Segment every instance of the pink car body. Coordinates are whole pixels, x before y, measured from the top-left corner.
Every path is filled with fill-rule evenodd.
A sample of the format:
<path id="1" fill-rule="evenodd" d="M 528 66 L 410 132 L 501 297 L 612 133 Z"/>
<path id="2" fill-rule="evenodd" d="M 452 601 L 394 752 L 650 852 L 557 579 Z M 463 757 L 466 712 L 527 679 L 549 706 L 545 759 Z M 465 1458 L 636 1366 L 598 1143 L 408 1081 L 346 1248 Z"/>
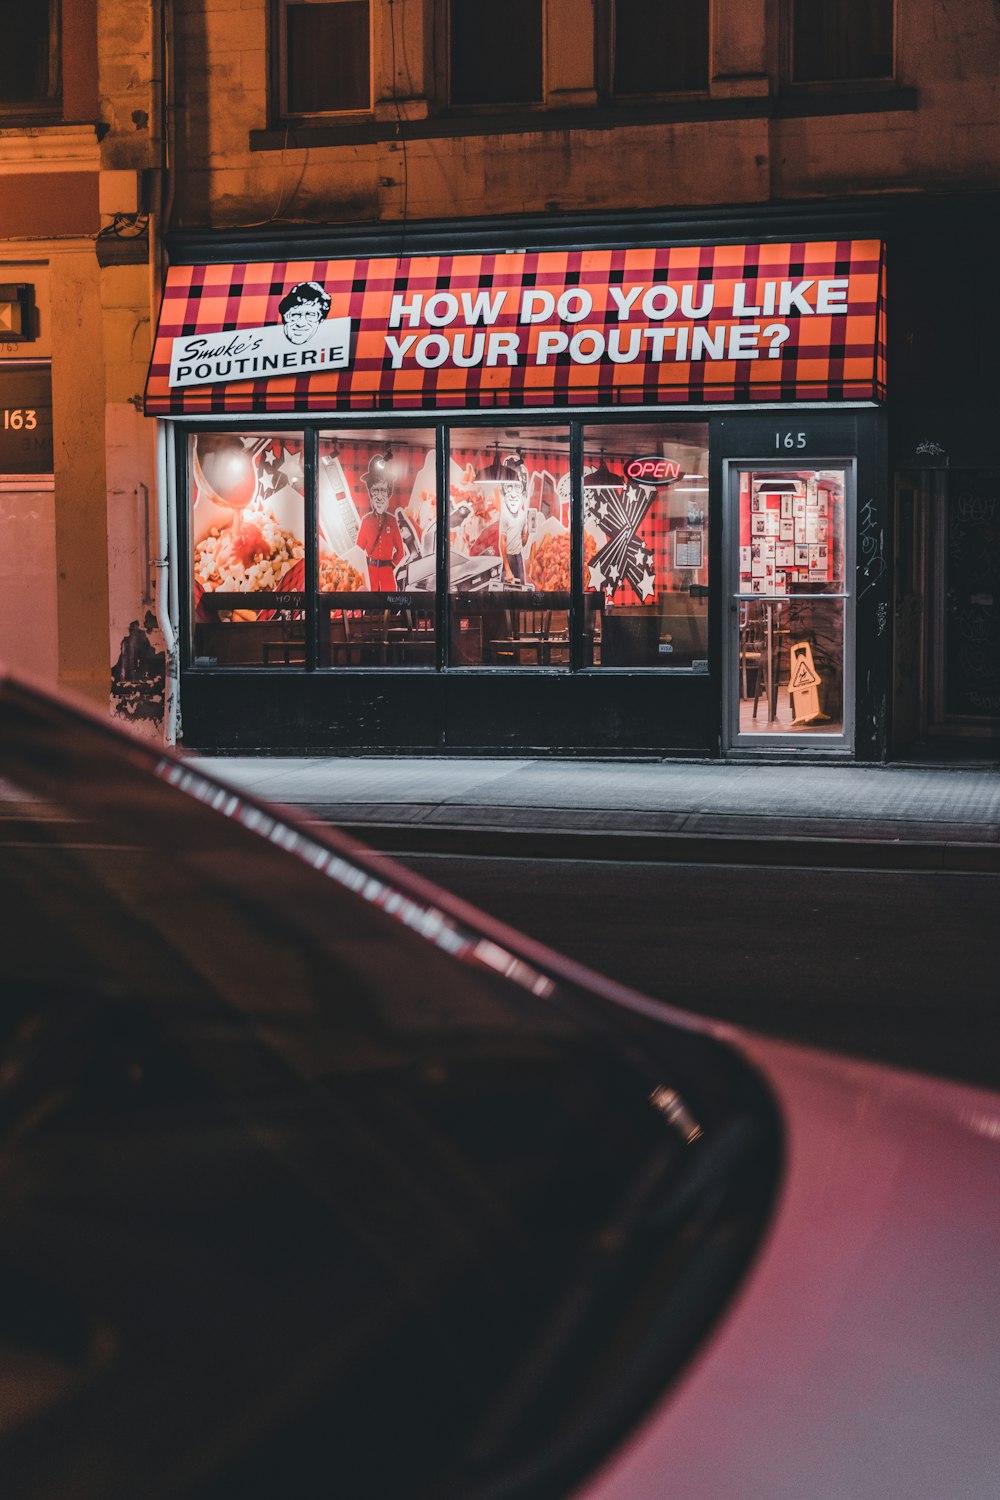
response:
<path id="1" fill-rule="evenodd" d="M 956 1084 L 798 1048 L 725 1028 L 725 1034 L 764 1075 L 775 1095 L 786 1126 L 784 1178 L 765 1240 L 734 1301 L 683 1376 L 611 1460 L 578 1493 L 587 1500 L 847 1500 L 984 1500 L 1000 1491 L 1000 1096 Z"/>

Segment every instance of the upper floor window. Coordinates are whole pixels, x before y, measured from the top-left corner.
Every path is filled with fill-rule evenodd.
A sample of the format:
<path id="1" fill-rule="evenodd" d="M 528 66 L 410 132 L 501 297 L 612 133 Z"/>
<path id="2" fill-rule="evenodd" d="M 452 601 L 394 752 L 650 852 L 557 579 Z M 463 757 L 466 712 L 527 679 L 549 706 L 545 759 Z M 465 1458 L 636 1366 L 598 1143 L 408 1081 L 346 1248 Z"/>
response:
<path id="1" fill-rule="evenodd" d="M 60 76 L 58 0 L 0 0 L 0 108 L 34 110 L 57 107 L 60 95 Z"/>
<path id="2" fill-rule="evenodd" d="M 647 95 L 707 90 L 709 66 L 709 0 L 613 0 L 612 91 L 615 96 Z"/>
<path id="3" fill-rule="evenodd" d="M 449 103 L 461 106 L 541 103 L 543 96 L 543 0 L 503 0 L 502 5 L 485 0 L 449 0 Z"/>
<path id="4" fill-rule="evenodd" d="M 280 113 L 283 117 L 367 111 L 371 108 L 371 0 L 277 0 L 278 65 Z"/>
<path id="5" fill-rule="evenodd" d="M 791 61 L 790 76 L 792 83 L 818 83 L 890 78 L 893 72 L 893 0 L 792 0 L 790 51 Z"/>

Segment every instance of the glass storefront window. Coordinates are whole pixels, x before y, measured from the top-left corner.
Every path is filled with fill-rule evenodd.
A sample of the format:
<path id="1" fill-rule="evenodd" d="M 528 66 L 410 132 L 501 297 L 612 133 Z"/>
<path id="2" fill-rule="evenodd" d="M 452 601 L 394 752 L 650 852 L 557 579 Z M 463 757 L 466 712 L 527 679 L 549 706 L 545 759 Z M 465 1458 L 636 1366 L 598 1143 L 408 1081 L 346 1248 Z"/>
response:
<path id="1" fill-rule="evenodd" d="M 356 667 L 435 667 L 435 622 L 437 505 L 434 430 L 342 430 L 320 436 L 317 484 L 318 574 L 320 601 L 320 665 Z"/>
<path id="2" fill-rule="evenodd" d="M 708 671 L 708 424 L 616 425 L 587 426 L 584 431 L 584 577 L 586 628 L 585 659 L 589 666 L 623 668 L 671 667 Z"/>
<path id="3" fill-rule="evenodd" d="M 331 426 L 312 433 L 199 430 L 186 437 L 194 667 L 354 668 L 669 669 L 708 671 L 708 426 L 676 422 L 447 427 L 447 540 L 438 538 L 438 427 Z M 571 475 L 571 439 L 583 461 L 579 475 Z M 440 618 L 448 620 L 448 639 L 439 636 Z M 574 496 L 582 498 L 582 514 L 574 516 Z"/>
<path id="4" fill-rule="evenodd" d="M 844 469 L 800 469 L 741 470 L 739 484 L 738 690 L 740 735 L 844 733 L 845 563 L 847 477 Z"/>
<path id="5" fill-rule="evenodd" d="M 188 439 L 194 661 L 199 665 L 303 666 L 305 659 L 305 527 L 303 433 L 283 434 L 198 432 Z"/>
<path id="6" fill-rule="evenodd" d="M 452 428 L 450 435 L 448 516 L 450 549 L 449 586 L 451 598 L 451 661 L 452 665 L 568 668 L 571 565 L 569 434 L 565 428 Z"/>

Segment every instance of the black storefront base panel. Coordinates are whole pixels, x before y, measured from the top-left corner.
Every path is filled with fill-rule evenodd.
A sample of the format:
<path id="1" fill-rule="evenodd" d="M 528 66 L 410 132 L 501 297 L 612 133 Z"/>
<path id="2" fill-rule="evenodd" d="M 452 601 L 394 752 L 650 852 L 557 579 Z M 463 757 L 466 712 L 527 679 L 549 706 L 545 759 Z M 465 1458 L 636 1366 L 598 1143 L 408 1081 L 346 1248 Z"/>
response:
<path id="1" fill-rule="evenodd" d="M 716 756 L 720 753 L 719 682 L 710 674 L 581 674 L 452 672 L 443 674 L 385 671 L 376 674 L 256 671 L 188 673 L 184 681 L 182 744 L 187 749 L 249 754 L 453 754 L 472 753 L 572 755 L 685 754 Z"/>

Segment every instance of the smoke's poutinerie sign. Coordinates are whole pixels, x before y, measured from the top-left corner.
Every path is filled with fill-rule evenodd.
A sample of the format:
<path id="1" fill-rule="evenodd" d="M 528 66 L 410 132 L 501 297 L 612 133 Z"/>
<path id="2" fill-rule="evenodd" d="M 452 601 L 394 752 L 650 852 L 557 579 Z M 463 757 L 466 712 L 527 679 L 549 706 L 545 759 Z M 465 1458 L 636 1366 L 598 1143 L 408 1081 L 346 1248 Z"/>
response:
<path id="1" fill-rule="evenodd" d="M 611 250 L 173 267 L 168 275 L 146 395 L 148 414 L 289 412 L 310 410 L 475 408 L 810 400 L 880 400 L 884 395 L 884 270 L 879 241 L 831 241 L 819 243 Z"/>

